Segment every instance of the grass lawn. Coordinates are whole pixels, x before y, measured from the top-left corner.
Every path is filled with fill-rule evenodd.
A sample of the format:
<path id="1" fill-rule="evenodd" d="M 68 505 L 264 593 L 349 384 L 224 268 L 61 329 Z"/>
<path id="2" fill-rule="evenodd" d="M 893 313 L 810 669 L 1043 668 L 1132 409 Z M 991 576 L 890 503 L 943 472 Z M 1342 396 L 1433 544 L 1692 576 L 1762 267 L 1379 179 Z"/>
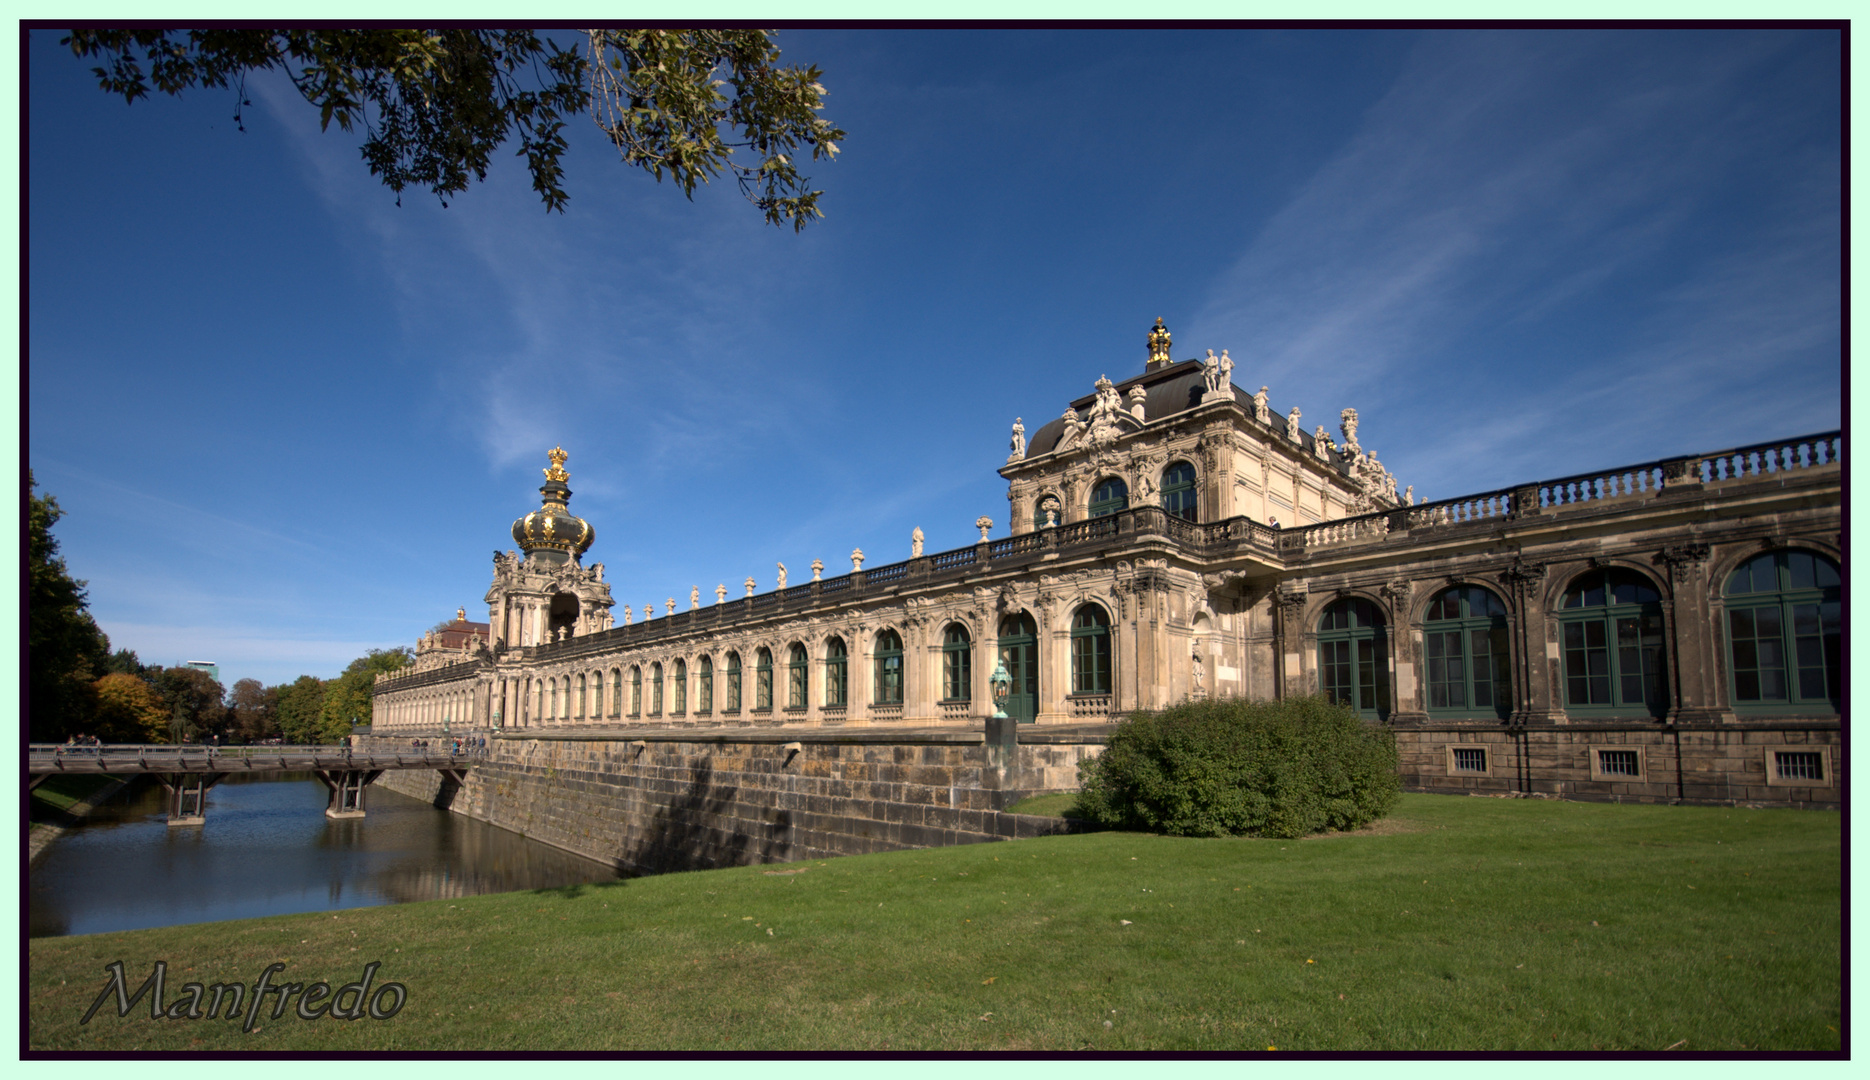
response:
<path id="1" fill-rule="evenodd" d="M 1372 830 L 1298 840 L 1194 839 L 1102 833 L 636 879 L 607 885 L 30 942 L 29 1048 L 40 1050 L 361 1050 L 474 1049 L 829 1050 L 1534 1050 L 1838 1050 L 1840 1043 L 1840 816 L 1825 812 L 1586 804 L 1413 795 Z M 147 996 L 127 1018 L 108 1003 L 86 1027 L 76 1022 L 104 987 L 111 960 L 123 960 L 132 992 L 165 959 L 170 1002 L 185 981 L 252 983 L 270 963 L 286 964 L 273 982 L 353 982 L 367 961 L 382 961 L 377 979 L 407 986 L 407 1005 L 388 1021 L 271 1020 L 272 994 L 252 1034 L 229 1020 L 150 1020 Z"/>
<path id="2" fill-rule="evenodd" d="M 54 775 L 32 790 L 33 817 L 68 812 L 74 806 L 118 782 L 118 777 L 101 774 Z"/>

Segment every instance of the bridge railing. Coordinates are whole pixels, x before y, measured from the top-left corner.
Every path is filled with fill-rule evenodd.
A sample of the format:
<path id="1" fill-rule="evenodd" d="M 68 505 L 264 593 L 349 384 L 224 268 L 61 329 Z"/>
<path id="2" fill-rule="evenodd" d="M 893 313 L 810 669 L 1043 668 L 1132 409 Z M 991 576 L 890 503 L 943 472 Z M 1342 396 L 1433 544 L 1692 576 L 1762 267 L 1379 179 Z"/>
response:
<path id="1" fill-rule="evenodd" d="M 465 744 L 457 751 L 452 742 L 434 738 L 426 746 L 365 748 L 334 745 L 224 746 L 205 744 L 104 744 L 98 745 L 30 744 L 28 758 L 29 772 L 64 771 L 97 772 L 128 771 L 152 772 L 175 771 L 291 771 L 319 768 L 341 768 L 349 764 L 377 768 L 393 762 L 406 768 L 481 759 L 486 750 Z"/>

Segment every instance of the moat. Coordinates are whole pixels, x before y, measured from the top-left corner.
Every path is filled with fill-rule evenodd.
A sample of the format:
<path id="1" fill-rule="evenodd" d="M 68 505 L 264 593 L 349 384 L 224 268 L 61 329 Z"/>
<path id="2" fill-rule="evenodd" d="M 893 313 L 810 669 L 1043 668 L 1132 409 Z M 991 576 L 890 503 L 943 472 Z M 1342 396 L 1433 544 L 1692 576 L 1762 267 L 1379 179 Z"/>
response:
<path id="1" fill-rule="evenodd" d="M 617 878 L 616 871 L 601 864 L 373 785 L 368 791 L 366 818 L 334 821 L 325 817 L 326 790 L 307 774 L 275 777 L 230 777 L 210 791 L 205 826 L 172 828 L 166 824 L 163 789 L 150 782 L 118 795 L 56 841 L 30 869 L 29 919 L 31 937 L 85 934 L 439 899 L 527 889 L 549 889 Z"/>

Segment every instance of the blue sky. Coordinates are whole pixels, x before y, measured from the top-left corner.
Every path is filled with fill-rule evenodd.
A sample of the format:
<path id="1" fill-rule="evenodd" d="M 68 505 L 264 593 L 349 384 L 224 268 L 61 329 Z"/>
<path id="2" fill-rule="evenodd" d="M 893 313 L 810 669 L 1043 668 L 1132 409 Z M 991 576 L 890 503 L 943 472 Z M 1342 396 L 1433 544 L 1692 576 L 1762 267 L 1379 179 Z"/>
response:
<path id="1" fill-rule="evenodd" d="M 934 551 L 968 544 L 983 513 L 1005 534 L 1005 438 L 1016 414 L 1034 431 L 1097 380 L 1141 373 L 1147 328 L 1163 316 L 1180 359 L 1229 348 L 1237 382 L 1334 429 L 1339 409 L 1359 409 L 1360 440 L 1427 499 L 1831 428 L 1840 425 L 1840 68 L 1838 35 L 1820 32 L 794 31 L 779 36 L 786 60 L 824 67 L 829 118 L 849 132 L 838 161 L 811 169 L 827 217 L 800 235 L 766 226 L 727 182 L 685 199 L 617 162 L 592 131 L 574 129 L 566 215 L 546 214 L 512 159 L 445 209 L 423 191 L 395 200 L 281 79 L 254 79 L 243 133 L 227 91 L 123 105 L 44 31 L 30 42 L 28 463 L 68 513 L 56 532 L 110 639 L 148 662 L 219 661 L 225 681 L 332 675 L 367 648 L 405 644 L 459 606 L 482 619 L 492 551 L 511 548 L 510 522 L 535 506 L 547 448 L 564 445 L 576 512 L 590 520 L 619 605 L 774 581 L 776 561 L 802 581 L 814 556 L 842 573 L 855 546 L 876 566 L 905 557 L 918 525 Z"/>

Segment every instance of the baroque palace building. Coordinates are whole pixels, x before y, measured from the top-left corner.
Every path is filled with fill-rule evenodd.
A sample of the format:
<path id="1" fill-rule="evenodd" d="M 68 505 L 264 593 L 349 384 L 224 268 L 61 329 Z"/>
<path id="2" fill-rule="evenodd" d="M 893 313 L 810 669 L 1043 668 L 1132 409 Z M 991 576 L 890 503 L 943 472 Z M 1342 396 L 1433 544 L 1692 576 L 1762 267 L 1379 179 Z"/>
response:
<path id="1" fill-rule="evenodd" d="M 1326 694 L 1395 731 L 1410 789 L 1681 802 L 1839 804 L 1842 685 L 1841 432 L 1826 433 L 1534 482 L 1454 499 L 1419 503 L 1360 440 L 1355 410 L 1342 411 L 1336 436 L 1233 385 L 1228 355 L 1172 361 L 1170 335 L 1158 319 L 1141 373 L 1115 384 L 1105 378 L 1031 435 L 1016 420 L 1005 466 L 1011 532 L 954 550 L 924 554 L 918 529 L 910 560 L 869 568 L 854 550 L 850 572 L 800 582 L 729 597 L 727 588 L 618 612 L 601 564 L 583 565 L 596 533 L 571 511 L 564 451 L 552 451 L 540 507 L 512 524 L 517 551 L 495 553 L 486 624 L 465 619 L 421 640 L 412 669 L 378 677 L 373 736 L 403 738 L 446 730 L 493 731 L 500 739 L 724 737 L 739 729 L 777 729 L 809 740 L 862 731 L 867 742 L 982 729 L 995 662 L 1007 665 L 1020 743 L 1074 738 L 1093 748 L 1115 717 L 1193 698 Z M 1057 770 L 1031 788 L 1070 784 Z"/>

